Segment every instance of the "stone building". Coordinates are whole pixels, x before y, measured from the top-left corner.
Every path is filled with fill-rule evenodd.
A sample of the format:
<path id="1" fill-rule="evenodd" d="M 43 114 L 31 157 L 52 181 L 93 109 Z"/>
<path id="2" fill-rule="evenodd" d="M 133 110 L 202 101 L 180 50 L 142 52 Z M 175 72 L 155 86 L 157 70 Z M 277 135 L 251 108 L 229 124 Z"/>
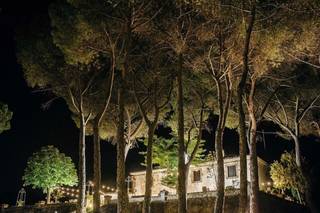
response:
<path id="1" fill-rule="evenodd" d="M 206 162 L 204 163 L 190 166 L 190 171 L 188 177 L 188 181 L 187 192 L 190 193 L 198 192 L 215 191 L 216 189 L 217 167 L 216 162 Z M 225 182 L 225 187 L 240 188 L 240 157 L 225 157 L 224 160 Z M 131 180 L 130 194 L 134 196 L 140 196 L 144 195 L 145 187 L 145 171 L 141 171 L 137 172 L 130 172 Z M 165 190 L 169 192 L 169 194 L 176 194 L 175 188 L 170 188 L 162 184 L 161 179 L 166 176 L 166 169 L 153 169 L 153 179 L 152 196 L 158 196 L 160 191 Z M 268 167 L 267 163 L 260 158 L 258 158 L 259 186 L 261 190 L 268 180 Z M 249 156 L 247 156 L 247 161 L 248 181 L 250 184 L 249 165 Z"/>

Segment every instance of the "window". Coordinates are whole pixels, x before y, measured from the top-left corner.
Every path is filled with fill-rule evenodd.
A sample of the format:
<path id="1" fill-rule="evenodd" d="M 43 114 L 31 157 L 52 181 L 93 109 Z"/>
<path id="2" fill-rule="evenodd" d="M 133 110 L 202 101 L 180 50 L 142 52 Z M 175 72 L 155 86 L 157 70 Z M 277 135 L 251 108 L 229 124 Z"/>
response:
<path id="1" fill-rule="evenodd" d="M 132 176 L 128 176 L 125 181 L 126 181 L 127 188 L 129 192 L 130 193 L 134 193 L 135 191 L 135 177 Z"/>
<path id="2" fill-rule="evenodd" d="M 227 166 L 228 176 L 229 177 L 236 177 L 237 175 L 236 170 L 236 166 L 234 165 L 230 166 Z"/>
<path id="3" fill-rule="evenodd" d="M 199 170 L 195 170 L 197 171 L 193 171 L 193 182 L 197 182 L 201 181 L 201 171 Z"/>

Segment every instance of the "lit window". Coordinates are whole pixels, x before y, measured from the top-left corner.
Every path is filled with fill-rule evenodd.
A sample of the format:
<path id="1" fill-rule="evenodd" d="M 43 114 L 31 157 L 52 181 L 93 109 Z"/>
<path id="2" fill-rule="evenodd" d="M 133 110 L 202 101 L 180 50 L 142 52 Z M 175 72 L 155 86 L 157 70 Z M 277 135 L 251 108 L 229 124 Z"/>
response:
<path id="1" fill-rule="evenodd" d="M 227 166 L 228 176 L 229 177 L 236 177 L 237 175 L 236 170 L 236 166 L 234 165 L 232 166 Z"/>
<path id="2" fill-rule="evenodd" d="M 193 182 L 197 182 L 201 181 L 201 171 L 199 170 L 195 170 L 197 171 L 193 171 Z"/>

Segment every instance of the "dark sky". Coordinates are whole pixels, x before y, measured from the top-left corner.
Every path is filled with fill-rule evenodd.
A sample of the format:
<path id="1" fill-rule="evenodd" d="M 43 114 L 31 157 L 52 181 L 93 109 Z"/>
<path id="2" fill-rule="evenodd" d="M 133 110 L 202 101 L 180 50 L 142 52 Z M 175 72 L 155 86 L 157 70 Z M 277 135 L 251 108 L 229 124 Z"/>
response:
<path id="1" fill-rule="evenodd" d="M 35 93 L 27 85 L 23 78 L 23 74 L 21 68 L 16 61 L 15 53 L 14 30 L 19 26 L 27 24 L 32 17 L 44 14 L 47 14 L 47 2 L 42 0 L 40 4 L 36 1 L 20 1 L 16 1 L 6 5 L 2 5 L 0 23 L 0 70 L 1 74 L 0 79 L 0 101 L 8 104 L 10 109 L 14 114 L 11 122 L 12 126 L 11 130 L 0 135 L 0 203 L 14 203 L 18 192 L 22 185 L 21 179 L 28 157 L 42 146 L 51 144 L 55 146 L 63 152 L 72 157 L 73 161 L 77 164 L 77 148 L 78 130 L 70 118 L 70 114 L 63 100 L 56 100 L 48 110 L 42 110 L 41 105 L 51 98 L 45 94 Z M 105 182 L 114 180 L 115 172 L 115 148 L 111 145 L 107 143 L 102 143 L 102 150 L 103 154 L 102 159 L 104 172 L 103 179 Z M 27 188 L 27 201 L 32 202 L 42 197 L 40 192 Z M 89 136 L 88 141 L 88 163 L 92 158 L 91 154 L 92 148 L 91 139 Z M 91 165 L 88 164 L 88 175 L 90 179 L 92 173 Z"/>
<path id="2" fill-rule="evenodd" d="M 74 162 L 77 163 L 78 141 L 78 131 L 70 117 L 70 113 L 67 108 L 63 100 L 59 99 L 53 103 L 49 109 L 43 110 L 40 106 L 49 100 L 50 96 L 42 93 L 36 93 L 29 88 L 23 78 L 23 74 L 21 68 L 16 61 L 15 53 L 14 30 L 19 26 L 27 24 L 32 18 L 40 15 L 47 14 L 48 0 L 39 1 L 31 0 L 27 1 L 13 0 L 9 4 L 1 6 L 0 21 L 0 101 L 7 103 L 14 114 L 11 122 L 12 126 L 11 130 L 0 135 L 0 203 L 7 203 L 14 204 L 18 191 L 22 186 L 21 178 L 29 156 L 30 156 L 42 146 L 50 144 L 55 146 L 67 155 L 71 156 Z M 278 158 L 283 150 L 292 150 L 292 143 L 273 136 L 266 136 L 266 148 L 261 141 L 258 145 L 259 155 L 269 162 Z M 102 179 L 105 184 L 113 184 L 115 180 L 116 160 L 115 147 L 106 142 L 102 142 L 102 170 L 103 175 Z M 308 156 L 313 164 L 317 164 L 320 160 L 317 154 L 320 150 L 320 144 L 313 138 L 307 138 L 303 140 L 304 145 L 302 148 L 304 153 Z M 233 153 L 237 151 L 237 135 L 235 131 L 227 130 L 225 147 L 226 153 Z M 139 150 L 135 149 L 128 155 L 128 170 L 130 171 L 138 168 L 141 157 L 137 154 Z M 87 148 L 88 162 L 88 178 L 92 177 L 92 146 L 91 137 L 88 137 Z M 27 202 L 31 203 L 39 199 L 44 199 L 40 191 L 27 188 Z M 208 142 L 208 148 L 212 145 L 213 136 L 209 134 L 204 134 Z"/>

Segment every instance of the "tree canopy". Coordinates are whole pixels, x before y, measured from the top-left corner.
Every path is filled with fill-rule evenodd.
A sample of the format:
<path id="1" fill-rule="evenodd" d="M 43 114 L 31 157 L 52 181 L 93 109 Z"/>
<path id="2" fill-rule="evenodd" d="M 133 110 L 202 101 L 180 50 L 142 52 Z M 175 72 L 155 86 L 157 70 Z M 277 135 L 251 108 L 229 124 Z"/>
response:
<path id="1" fill-rule="evenodd" d="M 305 193 L 306 181 L 302 174 L 300 169 L 298 167 L 295 162 L 295 157 L 293 153 L 291 153 L 285 152 L 285 153 L 281 155 L 281 157 L 280 161 L 276 161 L 271 164 L 270 168 L 270 174 L 273 181 L 273 186 L 277 189 L 279 189 L 284 192 L 287 190 L 291 192 L 289 193 L 297 200 L 301 202 L 303 198 L 303 194 Z"/>
<path id="2" fill-rule="evenodd" d="M 34 188 L 42 189 L 48 196 L 50 199 L 50 192 L 54 189 L 61 186 L 75 186 L 78 182 L 77 172 L 71 158 L 62 153 L 56 148 L 50 145 L 41 148 L 40 151 L 34 153 L 28 160 L 27 165 L 24 172 L 23 181 L 25 186 L 31 186 Z"/>
<path id="3" fill-rule="evenodd" d="M 222 213 L 224 198 L 224 157 L 223 153 L 224 133 L 226 127 L 239 129 L 240 180 L 240 213 L 247 212 L 247 174 L 251 176 L 250 213 L 258 213 L 258 170 L 256 146 L 258 130 L 262 121 L 270 121 L 281 127 L 282 135 L 288 135 L 294 140 L 297 166 L 302 169 L 299 136 L 314 133 L 315 125 L 320 135 L 319 120 L 320 87 L 319 56 L 319 0 L 271 1 L 166 0 L 158 1 L 133 0 L 61 0 L 50 5 L 48 23 L 37 21 L 31 28 L 17 34 L 17 57 L 23 68 L 26 80 L 31 87 L 51 92 L 57 97 L 64 99 L 72 113 L 72 118 L 79 128 L 79 171 L 81 209 L 84 209 L 85 184 L 86 180 L 85 145 L 85 134 L 94 136 L 94 152 L 95 206 L 99 206 L 98 194 L 101 186 L 100 139 L 109 139 L 117 145 L 117 179 L 119 211 L 128 212 L 128 196 L 125 187 L 125 160 L 130 148 L 134 147 L 137 138 L 145 138 L 144 142 L 147 147 L 146 158 L 146 213 L 150 213 L 152 170 L 154 164 L 169 171 L 167 185 L 175 185 L 178 177 L 179 212 L 183 213 L 187 211 L 185 188 L 190 164 L 205 160 L 202 133 L 206 126 L 209 115 L 213 113 L 218 120 L 213 142 L 218 175 L 215 213 Z M 155 130 L 161 121 L 172 129 L 173 137 L 169 139 L 154 137 Z M 283 170 L 289 156 L 285 155 L 279 164 L 275 164 L 274 169 Z M 250 162 L 250 171 L 247 173 L 247 141 L 249 146 Z M 3 123 L 8 124 L 8 119 Z"/>

